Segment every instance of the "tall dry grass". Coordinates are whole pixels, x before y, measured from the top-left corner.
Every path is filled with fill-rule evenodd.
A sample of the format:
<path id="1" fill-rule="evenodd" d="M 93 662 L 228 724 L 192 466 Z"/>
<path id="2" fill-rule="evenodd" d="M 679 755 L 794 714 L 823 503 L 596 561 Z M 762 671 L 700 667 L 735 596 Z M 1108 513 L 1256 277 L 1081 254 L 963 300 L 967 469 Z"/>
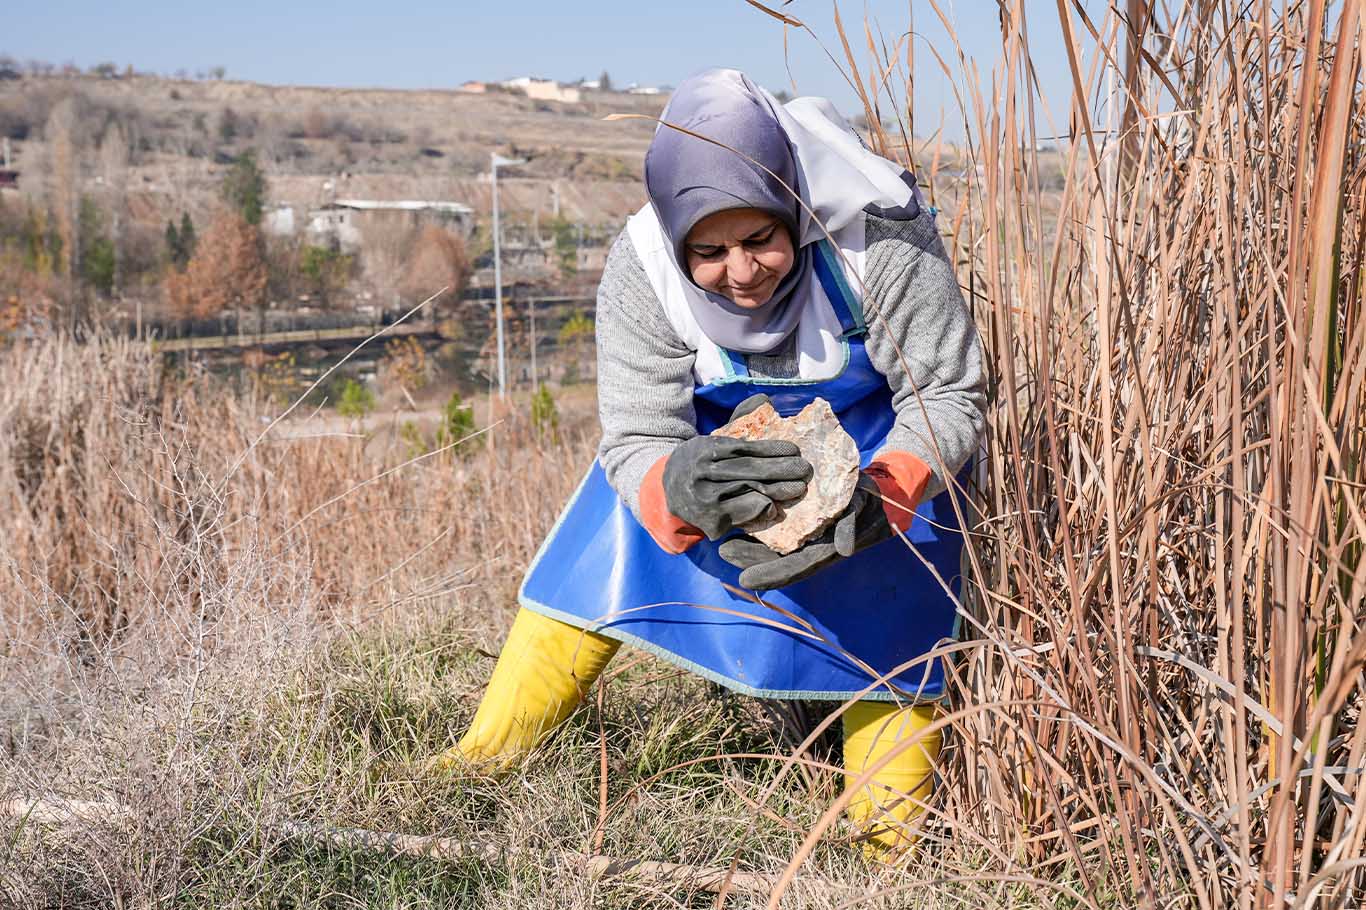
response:
<path id="1" fill-rule="evenodd" d="M 869 26 L 861 36 L 841 28 L 835 52 L 860 91 L 880 150 L 911 162 L 944 211 L 940 220 L 982 328 L 994 379 L 986 458 L 974 498 L 984 517 L 972 538 L 965 632 L 952 684 L 955 749 L 932 813 L 947 831 L 943 856 L 978 858 L 958 874 L 1071 882 L 1067 902 L 1155 907 L 1358 906 L 1366 897 L 1366 732 L 1359 724 L 1365 662 L 1362 458 L 1366 381 L 1362 294 L 1366 260 L 1366 133 L 1361 106 L 1362 3 L 1256 1 L 1058 3 L 1056 12 L 1017 0 L 990 5 L 1003 52 L 988 73 L 962 55 L 946 5 L 931 0 L 917 15 L 938 18 L 953 40 L 937 48 Z M 927 54 L 956 85 L 966 141 L 956 146 L 910 139 L 907 72 Z M 1065 109 L 1049 111 L 1034 79 L 1031 34 L 1061 29 L 1074 88 Z M 1048 192 L 1040 139 L 1061 134 L 1063 190 Z"/>
<path id="2" fill-rule="evenodd" d="M 141 680 L 261 642 L 262 624 L 304 641 L 331 628 L 356 629 L 378 620 L 474 602 L 480 609 L 461 610 L 470 638 L 492 647 L 509 617 L 521 571 L 592 453 L 589 415 L 570 415 L 553 435 L 532 428 L 525 409 L 492 414 L 481 404 L 476 437 L 414 447 L 415 436 L 401 432 L 402 417 L 377 415 L 364 426 L 321 419 L 288 420 L 262 435 L 275 409 L 270 402 L 224 394 L 209 375 L 178 375 L 147 347 L 111 340 L 82 345 L 53 339 L 0 350 L 0 647 L 11 709 L 60 702 L 35 695 L 47 687 L 75 692 L 92 684 L 70 672 L 83 666 L 112 684 L 123 671 Z M 43 722 L 11 726 L 42 738 Z"/>
<path id="3" fill-rule="evenodd" d="M 355 625 L 439 599 L 474 640 L 492 642 L 509 615 L 512 585 L 590 452 L 585 439 L 545 446 L 517 428 L 477 458 L 408 461 L 409 452 L 347 437 L 257 437 L 260 413 L 196 385 L 173 387 L 150 358 L 129 348 L 41 345 L 8 354 L 0 369 L 1 594 L 10 743 L 4 786 L 79 791 L 112 765 L 59 760 L 77 741 L 133 742 L 128 732 L 89 722 L 101 697 L 127 700 L 118 722 L 173 745 L 212 729 L 226 739 L 178 777 L 160 757 L 137 776 L 144 801 L 182 781 L 199 808 L 148 812 L 143 823 L 181 827 L 148 879 L 182 882 L 197 850 L 251 883 L 267 878 L 282 856 L 242 834 L 244 793 L 362 823 L 370 801 L 390 824 L 458 825 L 446 815 L 506 814 L 505 836 L 574 844 L 597 829 L 618 852 L 666 845 L 711 863 L 846 876 L 842 891 L 780 882 L 769 906 L 933 906 L 942 901 L 1008 906 L 1358 907 L 1366 894 L 1362 596 L 1363 264 L 1366 248 L 1359 0 L 1066 3 L 1030 17 L 1022 0 L 991 7 L 1003 50 L 992 71 L 977 71 L 954 45 L 930 47 L 872 27 L 832 44 L 866 97 L 876 145 L 914 164 L 934 200 L 982 329 L 994 380 L 986 458 L 968 503 L 982 516 L 973 534 L 962 643 L 954 645 L 949 747 L 919 848 L 895 872 L 863 880 L 825 851 L 841 808 L 827 777 L 810 790 L 748 785 L 716 751 L 753 728 L 687 689 L 677 701 L 647 701 L 665 686 L 648 660 L 642 686 L 611 684 L 597 733 L 574 724 L 514 786 L 447 790 L 393 771 L 395 743 L 443 741 L 425 691 L 445 646 L 425 641 L 347 657 L 310 672 L 248 730 L 204 721 L 233 696 L 221 666 L 196 697 L 206 655 L 228 655 L 257 674 L 299 671 L 289 649 L 319 633 L 318 615 Z M 907 68 L 927 53 L 957 85 L 967 141 L 953 146 L 911 139 Z M 588 906 L 604 899 L 569 871 L 522 872 L 491 886 L 502 900 Z M 1068 109 L 1048 111 L 1031 78 L 1031 33 L 1063 31 L 1074 85 Z M 179 687 L 161 706 L 128 690 L 161 666 Z M 1052 161 L 1035 147 L 1060 131 L 1074 136 L 1062 148 L 1060 192 L 1044 188 Z M 233 812 L 202 809 L 226 780 L 235 782 Z M 99 838 L 72 862 L 99 869 Z M 1113 84 L 1108 123 L 1090 113 Z M 597 815 L 596 774 L 613 810 Z M 917 12 L 953 23 L 937 0 Z M 166 705 L 172 723 L 137 724 Z M 61 770 L 58 781 L 23 776 L 35 768 Z"/>

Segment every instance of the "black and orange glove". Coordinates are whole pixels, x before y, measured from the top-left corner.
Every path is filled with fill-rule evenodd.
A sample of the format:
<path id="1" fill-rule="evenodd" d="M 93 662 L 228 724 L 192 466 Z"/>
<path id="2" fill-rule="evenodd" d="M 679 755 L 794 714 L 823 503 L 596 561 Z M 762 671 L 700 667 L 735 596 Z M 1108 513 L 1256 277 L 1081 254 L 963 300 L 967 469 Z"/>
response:
<path id="1" fill-rule="evenodd" d="M 679 554 L 704 537 L 715 541 L 736 527 L 766 515 L 778 503 L 805 496 L 807 480 L 812 476 L 812 468 L 794 443 L 776 440 L 746 440 L 707 435 L 694 437 L 679 444 L 670 455 L 657 461 L 647 474 L 639 495 L 642 523 L 660 546 L 670 552 Z M 732 421 L 768 401 L 767 396 L 757 395 L 743 401 L 732 414 Z"/>
<path id="2" fill-rule="evenodd" d="M 917 457 L 904 452 L 885 452 L 862 473 L 846 510 L 824 534 L 788 555 L 780 555 L 752 537 L 739 537 L 727 541 L 718 549 L 722 558 L 741 569 L 740 585 L 755 591 L 778 589 L 802 581 L 833 564 L 908 528 L 931 475 L 929 467 Z"/>

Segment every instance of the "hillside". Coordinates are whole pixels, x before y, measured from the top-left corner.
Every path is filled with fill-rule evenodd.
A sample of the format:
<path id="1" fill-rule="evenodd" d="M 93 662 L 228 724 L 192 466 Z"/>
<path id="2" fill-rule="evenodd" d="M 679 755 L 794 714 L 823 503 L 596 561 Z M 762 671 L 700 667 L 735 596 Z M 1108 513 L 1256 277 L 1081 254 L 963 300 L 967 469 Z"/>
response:
<path id="1" fill-rule="evenodd" d="M 659 114 L 661 98 L 617 93 L 590 93 L 578 104 L 538 101 L 513 92 L 470 94 L 452 90 L 398 90 L 276 86 L 234 81 L 184 81 L 145 76 L 111 79 L 84 76 L 27 78 L 0 82 L 0 135 L 10 136 L 22 196 L 43 197 L 50 187 L 52 155 L 43 130 L 51 109 L 62 97 L 75 96 L 80 113 L 77 140 L 87 190 L 103 185 L 97 150 L 114 124 L 124 131 L 132 148 L 125 180 L 130 216 L 155 227 L 186 210 L 197 219 L 211 206 L 226 166 L 245 149 L 254 148 L 269 178 L 271 202 L 308 207 L 328 195 L 456 200 L 487 213 L 491 200 L 486 176 L 490 152 L 532 159 L 528 165 L 508 174 L 501 202 L 513 220 L 551 215 L 558 195 L 562 217 L 591 226 L 617 222 L 643 202 L 639 169 L 653 126 L 647 121 L 603 122 L 609 113 Z"/>

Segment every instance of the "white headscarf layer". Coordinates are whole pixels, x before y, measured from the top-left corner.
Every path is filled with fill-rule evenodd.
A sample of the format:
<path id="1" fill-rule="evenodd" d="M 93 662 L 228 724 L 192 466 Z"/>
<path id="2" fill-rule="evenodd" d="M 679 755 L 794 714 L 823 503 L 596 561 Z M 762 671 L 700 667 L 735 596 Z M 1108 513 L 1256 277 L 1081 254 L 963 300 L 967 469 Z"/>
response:
<path id="1" fill-rule="evenodd" d="M 646 157 L 646 181 L 652 208 L 673 263 L 686 285 L 701 293 L 687 293 L 687 304 L 705 335 L 719 346 L 746 353 L 763 353 L 779 346 L 822 292 L 813 277 L 813 252 L 807 246 L 825 238 L 821 224 L 833 234 L 869 210 L 883 217 L 910 219 L 919 214 L 918 198 L 911 175 L 899 165 L 871 152 L 827 99 L 806 96 L 784 105 L 735 69 L 708 69 L 684 81 L 672 96 Z M 693 226 L 712 213 L 735 208 L 755 208 L 779 216 L 793 238 L 797 253 L 793 267 L 765 306 L 746 310 L 722 296 L 699 289 L 687 268 L 683 242 Z M 672 128 L 669 123 L 716 141 L 709 142 Z M 783 184 L 794 189 L 803 204 L 798 204 Z"/>

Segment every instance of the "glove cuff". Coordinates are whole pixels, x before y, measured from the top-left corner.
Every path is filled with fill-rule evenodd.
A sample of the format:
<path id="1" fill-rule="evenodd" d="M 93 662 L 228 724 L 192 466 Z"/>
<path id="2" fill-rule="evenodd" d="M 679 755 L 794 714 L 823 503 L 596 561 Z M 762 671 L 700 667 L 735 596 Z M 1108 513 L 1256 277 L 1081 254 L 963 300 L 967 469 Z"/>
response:
<path id="1" fill-rule="evenodd" d="M 658 459 L 646 474 L 639 490 L 638 499 L 641 523 L 657 544 L 669 554 L 681 554 L 705 537 L 701 530 L 673 515 L 668 508 L 663 481 L 665 466 L 668 456 Z"/>
<path id="2" fill-rule="evenodd" d="M 877 485 L 881 496 L 884 512 L 891 527 L 898 532 L 905 532 L 911 525 L 915 510 L 924 494 L 932 474 L 930 467 L 921 459 L 907 452 L 893 450 L 880 453 L 865 471 Z"/>

